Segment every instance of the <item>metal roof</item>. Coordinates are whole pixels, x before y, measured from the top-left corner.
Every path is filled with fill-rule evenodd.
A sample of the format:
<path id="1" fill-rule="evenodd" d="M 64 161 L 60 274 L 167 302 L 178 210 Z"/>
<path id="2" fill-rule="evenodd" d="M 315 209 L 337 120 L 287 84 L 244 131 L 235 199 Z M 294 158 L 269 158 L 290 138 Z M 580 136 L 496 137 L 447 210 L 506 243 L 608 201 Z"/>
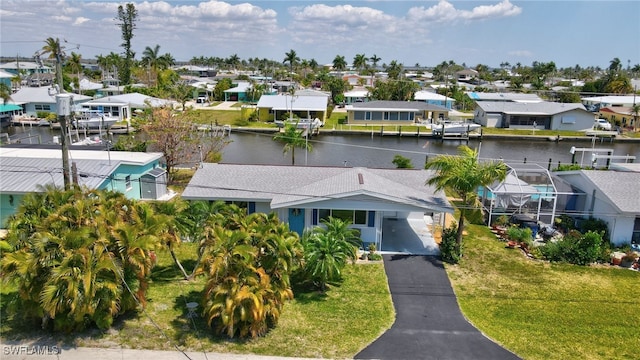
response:
<path id="1" fill-rule="evenodd" d="M 324 96 L 312 96 L 296 95 L 292 96 L 288 95 L 262 95 L 258 101 L 257 108 L 270 108 L 274 110 L 287 111 L 287 110 L 300 111 L 308 110 L 309 111 L 326 111 L 328 104 L 328 97 Z"/>
<path id="2" fill-rule="evenodd" d="M 540 102 L 545 101 L 536 94 L 514 93 L 509 92 L 507 93 L 494 93 L 472 92 L 466 92 L 470 99 L 478 101 L 497 101 L 520 102 Z"/>
<path id="3" fill-rule="evenodd" d="M 50 95 L 49 93 L 50 87 L 23 87 L 15 93 L 11 95 L 12 102 L 17 104 L 26 103 L 56 103 L 55 95 Z M 75 103 L 91 99 L 92 98 L 84 95 L 75 94 L 71 94 L 73 97 L 73 102 Z"/>
<path id="4" fill-rule="evenodd" d="M 63 186 L 64 182 L 62 170 L 62 162 L 61 158 L 40 158 L 6 157 L 2 156 L 0 160 L 1 167 L 0 172 L 2 180 L 0 183 L 0 192 L 9 193 L 17 193 L 22 194 L 41 191 L 44 186 L 48 185 Z M 79 175 L 79 185 L 97 189 L 122 162 L 117 161 L 91 160 L 81 159 L 83 160 L 75 160 Z"/>
<path id="5" fill-rule="evenodd" d="M 443 192 L 439 192 L 424 183 L 434 173 L 430 170 L 378 169 L 337 167 L 318 167 L 220 164 L 203 164 L 202 168 L 198 169 L 182 195 L 184 199 L 233 200 L 270 202 L 273 209 L 294 206 L 307 205 L 331 199 L 347 199 L 362 196 L 375 199 L 380 202 L 403 204 L 436 211 L 452 212 L 452 208 Z"/>
<path id="6" fill-rule="evenodd" d="M 420 101 L 434 100 L 437 101 L 446 101 L 451 103 L 456 102 L 456 100 L 452 98 L 439 94 L 430 91 L 420 90 L 421 91 L 417 91 L 414 95 L 414 99 Z"/>
<path id="7" fill-rule="evenodd" d="M 95 106 L 130 105 L 131 107 L 142 108 L 146 108 L 150 105 L 152 107 L 156 107 L 168 105 L 175 102 L 172 101 L 153 97 L 138 93 L 130 93 L 126 94 L 104 97 L 86 102 L 81 105 L 88 106 L 92 105 Z"/>
<path id="8" fill-rule="evenodd" d="M 348 111 L 367 110 L 393 111 L 394 110 L 423 111 L 448 111 L 450 110 L 442 106 L 427 103 L 419 101 L 396 101 L 379 100 L 373 101 L 359 103 L 355 103 L 347 107 Z"/>
<path id="9" fill-rule="evenodd" d="M 548 115 L 553 115 L 575 110 L 581 110 L 585 112 L 588 112 L 582 104 L 578 103 L 559 103 L 551 102 L 529 103 L 507 102 L 481 101 L 476 103 L 479 108 L 486 112 L 512 114 Z"/>
<path id="10" fill-rule="evenodd" d="M 163 155 L 162 153 L 144 153 L 140 152 L 106 151 L 76 150 L 69 150 L 69 156 L 70 160 L 95 160 L 120 162 L 125 164 L 142 165 L 161 159 Z M 25 148 L 7 147 L 0 147 L 0 159 L 4 165 L 5 159 L 12 158 L 24 158 L 61 159 L 62 153 L 60 149 Z"/>

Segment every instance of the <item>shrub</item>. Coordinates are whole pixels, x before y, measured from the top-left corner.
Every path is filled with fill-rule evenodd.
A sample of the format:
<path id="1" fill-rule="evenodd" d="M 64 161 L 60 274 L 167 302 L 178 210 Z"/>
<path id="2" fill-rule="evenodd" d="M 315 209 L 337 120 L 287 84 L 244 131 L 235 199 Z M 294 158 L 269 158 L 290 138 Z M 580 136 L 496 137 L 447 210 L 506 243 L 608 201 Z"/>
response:
<path id="1" fill-rule="evenodd" d="M 590 231 L 600 233 L 604 241 L 609 241 L 609 232 L 607 223 L 603 220 L 591 217 L 587 219 L 580 222 L 580 230 L 582 233 L 586 233 Z"/>
<path id="2" fill-rule="evenodd" d="M 443 230 L 442 236 L 442 240 L 440 246 L 442 260 L 448 263 L 455 264 L 459 262 L 461 255 L 462 248 L 458 245 L 456 241 L 457 237 L 457 226 L 454 226 Z"/>
<path id="3" fill-rule="evenodd" d="M 245 119 L 239 118 L 238 118 L 234 120 L 234 125 L 239 126 L 247 126 L 249 125 L 249 121 Z"/>
<path id="4" fill-rule="evenodd" d="M 549 243 L 539 249 L 544 258 L 550 261 L 565 262 L 580 265 L 587 265 L 594 262 L 602 261 L 604 252 L 603 250 L 604 244 L 601 234 L 594 232 L 590 232 L 583 234 L 575 230 L 570 232 L 561 240 L 555 243 Z"/>

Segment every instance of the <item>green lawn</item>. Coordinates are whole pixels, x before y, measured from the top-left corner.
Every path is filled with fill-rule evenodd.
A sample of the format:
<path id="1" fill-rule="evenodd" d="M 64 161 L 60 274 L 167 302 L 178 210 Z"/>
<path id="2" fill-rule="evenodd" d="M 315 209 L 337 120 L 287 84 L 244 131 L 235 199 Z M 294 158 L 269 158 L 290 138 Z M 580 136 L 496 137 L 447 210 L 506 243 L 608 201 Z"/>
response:
<path id="1" fill-rule="evenodd" d="M 194 351 L 225 352 L 300 357 L 351 358 L 392 325 L 394 318 L 394 312 L 382 263 L 348 265 L 344 272 L 345 281 L 339 286 L 331 286 L 326 295 L 315 292 L 296 292 L 294 300 L 286 304 L 278 325 L 264 337 L 248 341 L 232 341 L 212 335 L 202 318 L 195 318 L 194 324 L 187 317 L 186 303 L 200 300 L 200 293 L 204 286 L 204 278 L 191 282 L 181 280 L 167 252 L 158 253 L 158 263 L 152 274 L 153 282 L 149 288 L 147 312 L 129 316 L 117 321 L 112 330 L 103 332 L 94 329 L 72 336 L 53 335 L 53 340 L 73 346 L 138 348 L 174 350 L 173 344 Z M 43 333 L 25 327 L 8 315 L 7 304 L 15 294 L 9 286 L 3 284 L 0 294 L 0 330 L 2 339 L 38 339 Z M 192 266 L 196 254 L 194 244 L 183 244 L 177 253 L 186 267 Z M 162 330 L 169 340 L 154 326 L 154 321 Z"/>
<path id="2" fill-rule="evenodd" d="M 231 110 L 204 110 L 196 109 L 194 110 L 189 110 L 188 113 L 189 118 L 193 123 L 209 125 L 217 123 L 220 125 L 224 125 L 239 126 L 255 128 L 276 128 L 276 125 L 272 123 L 260 122 L 249 122 L 243 119 L 243 115 L 243 111 Z M 244 116 L 248 116 L 248 112 L 245 112 Z"/>
<path id="3" fill-rule="evenodd" d="M 465 256 L 459 265 L 446 267 L 464 315 L 484 333 L 525 359 L 637 359 L 640 353 L 640 273 L 606 265 L 586 267 L 529 260 L 518 250 L 507 249 L 484 226 L 472 225 L 467 228 L 470 236 L 465 237 Z"/>

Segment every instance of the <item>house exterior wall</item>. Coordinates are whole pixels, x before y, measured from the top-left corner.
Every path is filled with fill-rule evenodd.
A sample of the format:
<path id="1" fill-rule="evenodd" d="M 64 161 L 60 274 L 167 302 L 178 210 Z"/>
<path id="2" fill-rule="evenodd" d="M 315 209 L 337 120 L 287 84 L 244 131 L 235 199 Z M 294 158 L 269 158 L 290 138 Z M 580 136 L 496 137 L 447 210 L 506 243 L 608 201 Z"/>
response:
<path id="1" fill-rule="evenodd" d="M 592 183 L 584 178 L 579 173 L 572 174 L 558 175 L 562 178 L 585 193 L 585 200 L 581 203 L 582 207 L 574 210 L 584 214 L 590 214 L 583 217 L 586 218 L 590 216 L 607 222 L 610 235 L 610 241 L 617 245 L 630 244 L 633 232 L 635 217 L 640 215 L 636 214 L 622 213 L 611 204 L 607 199 L 603 199 L 603 195 L 595 188 Z"/>
<path id="2" fill-rule="evenodd" d="M 587 130 L 592 128 L 594 124 L 595 117 L 592 113 L 577 109 L 563 113 L 554 115 L 551 121 L 551 130 L 565 130 L 576 131 Z"/>
<path id="3" fill-rule="evenodd" d="M 156 167 L 159 167 L 159 161 L 155 161 L 142 166 L 125 164 L 118 167 L 113 173 L 110 178 L 105 181 L 99 188 L 100 189 L 111 190 L 121 192 L 128 198 L 137 200 L 141 199 L 140 177 L 150 170 Z"/>
<path id="4" fill-rule="evenodd" d="M 383 111 L 381 110 L 369 110 L 364 109 L 360 110 L 348 110 L 348 124 L 377 125 L 411 125 L 415 123 L 415 111 L 411 110 L 393 109 Z"/>

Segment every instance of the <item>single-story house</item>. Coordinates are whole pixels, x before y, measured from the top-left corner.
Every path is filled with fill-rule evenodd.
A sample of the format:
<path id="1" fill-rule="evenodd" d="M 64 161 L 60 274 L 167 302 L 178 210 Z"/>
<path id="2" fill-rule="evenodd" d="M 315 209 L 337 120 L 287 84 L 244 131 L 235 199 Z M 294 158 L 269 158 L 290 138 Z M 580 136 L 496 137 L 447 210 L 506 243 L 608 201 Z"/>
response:
<path id="1" fill-rule="evenodd" d="M 635 104 L 640 103 L 640 99 L 638 96 L 628 95 L 609 95 L 605 96 L 585 97 L 581 98 L 581 102 L 588 108 L 592 111 L 597 111 L 603 107 L 631 107 Z"/>
<path id="2" fill-rule="evenodd" d="M 256 106 L 260 120 L 265 121 L 280 120 L 287 119 L 291 116 L 303 119 L 318 119 L 324 123 L 326 120 L 326 116 L 328 104 L 328 97 L 323 95 L 318 96 L 288 95 L 263 95 L 260 98 Z"/>
<path id="3" fill-rule="evenodd" d="M 462 69 L 464 70 L 457 71 L 455 74 L 457 80 L 465 82 L 466 81 L 470 81 L 478 78 L 479 74 L 477 70 L 471 69 Z"/>
<path id="4" fill-rule="evenodd" d="M 51 67 L 42 65 L 35 62 L 12 61 L 0 64 L 0 69 L 16 75 L 20 74 L 24 72 L 28 75 L 35 73 L 54 73 L 54 71 Z"/>
<path id="5" fill-rule="evenodd" d="M 162 153 L 150 153 L 85 150 L 69 150 L 70 165 L 76 164 L 79 184 L 91 189 L 108 189 L 124 193 L 129 199 L 163 199 L 172 196 L 167 189 L 166 171 L 161 165 Z M 2 146 L 0 150 L 0 179 L 0 214 L 0 226 L 4 228 L 7 218 L 15 213 L 23 197 L 29 193 L 42 191 L 43 187 L 49 185 L 64 187 L 62 161 L 62 153 L 60 149 L 47 149 L 24 147 Z"/>
<path id="6" fill-rule="evenodd" d="M 15 93 L 11 95 L 11 99 L 10 103 L 21 106 L 25 115 L 31 117 L 36 117 L 38 112 L 57 113 L 57 107 L 55 94 L 50 87 L 23 87 Z M 73 105 L 76 106 L 91 100 L 91 97 L 77 94 L 72 94 Z"/>
<path id="7" fill-rule="evenodd" d="M 633 112 L 631 107 L 625 107 L 627 106 L 619 107 L 608 106 L 606 107 L 601 107 L 597 113 L 599 118 L 605 119 L 613 124 L 619 125 L 623 127 L 634 127 L 634 123 L 635 115 Z M 639 118 L 638 119 L 640 122 L 640 114 L 638 114 Z"/>
<path id="8" fill-rule="evenodd" d="M 0 104 L 0 128 L 4 128 L 9 126 L 14 116 L 22 115 L 22 107 L 14 104 Z"/>
<path id="9" fill-rule="evenodd" d="M 358 102 L 365 102 L 369 101 L 369 91 L 365 88 L 354 88 L 353 90 L 347 91 L 343 93 L 344 99 L 345 104 L 352 104 Z"/>
<path id="10" fill-rule="evenodd" d="M 478 102 L 482 101 L 503 102 L 533 103 L 539 103 L 545 101 L 536 94 L 530 93 L 524 93 L 502 92 L 497 93 L 483 92 L 472 92 L 466 92 L 466 95 L 472 100 Z"/>
<path id="11" fill-rule="evenodd" d="M 586 110 L 583 104 L 575 103 L 560 103 L 550 102 L 528 103 L 485 101 L 478 101 L 476 105 L 474 113 L 474 122 L 486 127 L 512 128 L 533 129 L 534 125 L 536 129 L 582 131 L 592 129 L 595 119 L 594 114 Z"/>
<path id="12" fill-rule="evenodd" d="M 611 241 L 617 245 L 634 243 L 640 245 L 640 192 L 638 188 L 640 176 L 640 168 L 635 171 L 616 171 L 586 170 L 555 172 L 553 175 L 570 184 L 582 193 L 583 199 L 573 202 L 576 207 L 574 212 L 584 218 L 593 217 L 607 222 Z"/>
<path id="13" fill-rule="evenodd" d="M 251 83 L 247 82 L 238 82 L 235 87 L 229 88 L 231 89 L 224 90 L 225 101 L 247 101 L 247 92 L 251 87 Z"/>
<path id="14" fill-rule="evenodd" d="M 346 106 L 348 117 L 348 124 L 388 125 L 409 125 L 423 121 L 431 121 L 434 119 L 448 119 L 449 109 L 441 106 L 429 104 L 424 102 L 414 101 L 370 101 L 368 102 L 356 103 Z"/>
<path id="15" fill-rule="evenodd" d="M 301 234 L 304 230 L 320 225 L 322 220 L 331 216 L 352 222 L 351 227 L 359 230 L 363 242 L 377 244 L 377 248 L 383 250 L 393 245 L 383 241 L 401 241 L 405 239 L 393 239 L 390 233 L 387 238 L 383 232 L 384 227 L 406 219 L 417 212 L 424 226 L 424 214 L 452 213 L 453 210 L 444 193 L 424 184 L 434 173 L 430 170 L 400 169 L 378 169 L 362 168 L 221 164 L 206 163 L 198 169 L 182 194 L 182 199 L 191 200 L 222 201 L 236 204 L 247 209 L 248 213 L 276 213 L 281 221 L 288 224 L 290 229 Z"/>
<path id="16" fill-rule="evenodd" d="M 450 110 L 452 109 L 453 104 L 456 100 L 452 98 L 442 95 L 436 93 L 431 91 L 419 90 L 414 95 L 414 101 L 420 101 L 435 105 L 441 106 L 446 108 Z"/>
<path id="17" fill-rule="evenodd" d="M 342 79 L 352 86 L 373 86 L 374 81 L 374 77 L 370 76 L 363 76 L 356 74 L 347 74 L 343 76 L 342 75 Z"/>
<path id="18" fill-rule="evenodd" d="M 81 104 L 82 109 L 96 110 L 116 116 L 122 121 L 130 121 L 133 112 L 137 109 L 145 109 L 149 107 L 155 107 L 172 106 L 176 102 L 169 100 L 161 99 L 138 93 L 131 93 L 127 94 L 104 97 L 88 101 Z"/>

